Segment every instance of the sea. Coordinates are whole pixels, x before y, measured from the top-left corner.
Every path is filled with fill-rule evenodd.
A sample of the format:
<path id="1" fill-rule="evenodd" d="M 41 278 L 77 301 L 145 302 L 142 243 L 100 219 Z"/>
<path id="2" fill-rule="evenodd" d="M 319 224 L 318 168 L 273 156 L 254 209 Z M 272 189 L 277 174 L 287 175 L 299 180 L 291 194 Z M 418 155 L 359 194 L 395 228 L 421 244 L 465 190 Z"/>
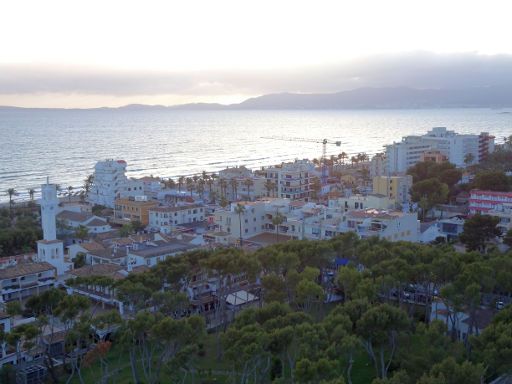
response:
<path id="1" fill-rule="evenodd" d="M 322 151 L 321 140 L 340 141 L 342 145 L 327 144 L 327 155 L 336 155 L 344 151 L 350 156 L 363 152 L 371 155 L 383 151 L 383 146 L 401 140 L 402 136 L 424 134 L 433 127 L 442 126 L 460 133 L 476 134 L 485 131 L 495 136 L 497 143 L 503 142 L 503 138 L 512 134 L 512 111 L 503 109 L 466 109 L 377 110 L 238 110 L 209 111 L 112 109 L 74 110 L 0 109 L 0 203 L 8 200 L 7 190 L 14 187 L 18 193 L 14 200 L 26 200 L 30 187 L 39 190 L 46 177 L 66 190 L 69 185 L 78 193 L 87 176 L 93 173 L 95 162 L 106 159 L 124 159 L 127 163 L 127 176 L 134 177 L 152 175 L 166 178 L 193 175 L 203 171 L 216 172 L 224 168 L 243 165 L 252 169 L 297 159 L 321 157 Z M 293 141 L 302 138 L 312 141 Z"/>

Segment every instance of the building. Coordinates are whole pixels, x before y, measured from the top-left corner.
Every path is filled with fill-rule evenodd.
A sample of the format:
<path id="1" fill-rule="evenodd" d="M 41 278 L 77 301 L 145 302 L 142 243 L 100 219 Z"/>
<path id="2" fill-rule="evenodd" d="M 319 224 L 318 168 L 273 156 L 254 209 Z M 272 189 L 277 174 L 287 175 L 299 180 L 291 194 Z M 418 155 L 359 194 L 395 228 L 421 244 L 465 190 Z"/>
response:
<path id="1" fill-rule="evenodd" d="M 345 197 L 340 197 L 333 199 L 329 199 L 329 208 L 338 208 L 346 212 L 353 210 L 361 210 L 369 208 L 386 209 L 394 208 L 396 204 L 395 200 L 393 200 L 386 196 L 382 194 L 370 194 L 368 195 L 353 195 Z"/>
<path id="2" fill-rule="evenodd" d="M 159 177 L 147 176 L 137 179 L 133 178 L 129 180 L 133 186 L 138 187 L 138 185 L 133 184 L 134 182 L 137 183 L 137 182 L 141 184 L 143 189 L 143 195 L 148 197 L 150 199 L 157 200 L 158 194 L 163 188 L 162 180 Z"/>
<path id="3" fill-rule="evenodd" d="M 397 203 L 402 203 L 410 201 L 409 189 L 411 188 L 413 183 L 411 175 L 404 175 L 400 176 L 380 176 L 373 179 L 373 194 L 382 195 L 387 196 L 391 200 Z"/>
<path id="4" fill-rule="evenodd" d="M 308 200 L 312 191 L 312 187 L 315 174 L 315 166 L 310 160 L 304 159 L 289 163 L 284 163 L 280 166 L 266 168 L 264 171 L 266 180 L 274 183 L 277 189 L 276 193 L 276 197 L 294 200 L 301 199 Z"/>
<path id="5" fill-rule="evenodd" d="M 438 163 L 442 163 L 447 161 L 448 160 L 448 156 L 444 153 L 437 149 L 433 149 L 423 152 L 420 156 L 420 162 L 424 162 L 428 161 Z"/>
<path id="6" fill-rule="evenodd" d="M 497 212 L 506 212 L 512 205 L 512 192 L 506 192 L 483 190 L 474 189 L 470 191 L 469 208 L 470 216 L 478 213 L 483 214 L 488 214 L 492 211 Z"/>
<path id="7" fill-rule="evenodd" d="M 371 180 L 378 176 L 383 176 L 385 173 L 385 168 L 384 155 L 382 154 L 377 154 L 372 157 L 372 158 L 370 162 L 370 176 Z"/>
<path id="8" fill-rule="evenodd" d="M 212 190 L 219 196 L 226 196 L 228 201 L 247 200 L 254 200 L 266 195 L 265 185 L 266 179 L 263 177 L 253 173 L 251 170 L 243 166 L 224 169 L 220 171 L 218 177 L 215 182 Z M 224 188 L 222 185 L 221 181 L 222 179 L 226 183 Z"/>
<path id="9" fill-rule="evenodd" d="M 134 243 L 131 248 L 127 252 L 127 268 L 128 272 L 131 272 L 133 268 L 141 266 L 151 267 L 155 266 L 158 262 L 163 261 L 169 257 L 198 248 L 198 246 L 182 242 L 178 240 L 166 242 L 162 241 L 157 241 L 150 243 Z"/>
<path id="10" fill-rule="evenodd" d="M 506 233 L 507 231 L 512 229 L 512 192 L 488 191 L 475 189 L 470 191 L 469 208 L 470 216 L 478 213 L 491 215 L 499 218 L 500 220 L 498 226 L 502 231 L 502 233 Z"/>
<path id="11" fill-rule="evenodd" d="M 494 137 L 489 135 L 487 132 L 482 132 L 480 135 L 458 134 L 453 131 L 449 131 L 444 127 L 435 127 L 425 135 L 419 136 L 409 136 L 403 137 L 401 142 L 391 144 L 386 146 L 386 158 L 385 162 L 386 172 L 390 174 L 403 173 L 420 161 L 423 154 L 434 149 L 447 155 L 447 160 L 459 167 L 463 167 L 484 161 L 490 153 L 494 152 Z"/>
<path id="12" fill-rule="evenodd" d="M 41 198 L 38 202 L 41 207 L 41 220 L 43 232 L 43 239 L 38 241 L 38 260 L 41 262 L 46 262 L 52 265 L 56 270 L 58 275 L 62 275 L 67 271 L 72 269 L 73 264 L 64 258 L 64 253 L 63 242 L 56 238 L 56 215 L 59 202 L 56 193 L 56 184 L 50 184 L 47 178 L 47 183 L 42 185 L 42 191 Z"/>
<path id="13" fill-rule="evenodd" d="M 73 211 L 63 210 L 56 215 L 56 219 L 62 223 L 65 226 L 69 228 L 68 231 L 71 231 L 75 229 L 80 226 L 85 226 L 88 230 L 89 233 L 102 233 L 110 231 L 111 228 L 106 219 L 91 214 L 85 213 L 81 213 Z"/>
<path id="14" fill-rule="evenodd" d="M 1 300 L 3 302 L 17 300 L 21 301 L 31 296 L 39 294 L 55 286 L 57 271 L 54 266 L 46 262 L 26 262 L 21 260 L 15 265 L 9 266 L 0 270 L 0 278 Z"/>
<path id="15" fill-rule="evenodd" d="M 137 180 L 129 180 L 126 175 L 126 161 L 109 159 L 104 161 L 99 161 L 95 166 L 93 178 L 93 183 L 90 191 L 87 196 L 87 200 L 93 205 L 103 205 L 107 207 L 114 208 L 114 200 L 122 198 L 140 196 L 144 195 L 144 183 Z"/>
<path id="16" fill-rule="evenodd" d="M 149 210 L 157 207 L 158 203 L 154 201 L 148 201 L 145 197 L 135 198 L 129 197 L 131 198 L 116 199 L 114 203 L 114 216 L 112 220 L 115 223 L 122 224 L 137 220 L 146 226 L 149 224 Z"/>
<path id="17" fill-rule="evenodd" d="M 187 205 L 169 207 L 157 207 L 149 209 L 149 227 L 165 234 L 169 234 L 180 225 L 205 221 L 205 209 L 202 205 L 195 204 Z"/>

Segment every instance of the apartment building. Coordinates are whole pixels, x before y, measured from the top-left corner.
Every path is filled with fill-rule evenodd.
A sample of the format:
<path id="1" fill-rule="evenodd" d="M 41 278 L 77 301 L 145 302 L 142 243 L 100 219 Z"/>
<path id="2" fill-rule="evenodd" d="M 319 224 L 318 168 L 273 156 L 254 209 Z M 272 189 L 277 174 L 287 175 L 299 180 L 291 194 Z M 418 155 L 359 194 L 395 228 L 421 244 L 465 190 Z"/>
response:
<path id="1" fill-rule="evenodd" d="M 507 231 L 512 229 L 512 192 L 488 191 L 475 189 L 470 191 L 469 208 L 470 216 L 478 213 L 491 215 L 499 218 L 500 220 L 498 226 L 502 231 L 502 233 L 506 233 Z"/>
<path id="2" fill-rule="evenodd" d="M 421 157 L 424 153 L 435 149 L 446 155 L 449 161 L 458 167 L 462 167 L 484 161 L 490 153 L 494 152 L 494 137 L 489 135 L 487 132 L 483 132 L 479 135 L 463 134 L 458 134 L 443 127 L 435 127 L 425 135 L 419 136 L 409 136 L 403 137 L 401 142 L 391 144 L 386 146 L 386 156 L 385 165 L 387 174 L 403 173 L 420 161 Z M 469 154 L 472 159 L 471 162 L 467 162 Z"/>
<path id="3" fill-rule="evenodd" d="M 401 176 L 381 176 L 373 178 L 373 194 L 385 196 L 396 203 L 404 203 L 410 201 L 410 196 L 409 191 L 412 186 L 413 182 L 411 175 L 403 175 Z"/>
<path id="4" fill-rule="evenodd" d="M 144 183 L 139 181 L 128 179 L 126 175 L 126 168 L 127 164 L 125 160 L 117 160 L 110 159 L 97 162 L 94 168 L 93 181 L 92 187 L 87 196 L 87 200 L 93 205 L 103 205 L 114 209 L 114 201 L 117 199 L 144 195 Z"/>
<path id="5" fill-rule="evenodd" d="M 158 203 L 154 201 L 148 201 L 144 196 L 139 198 L 130 198 L 116 199 L 114 205 L 114 216 L 112 220 L 115 223 L 122 224 L 136 220 L 147 226 L 149 223 L 149 210 L 157 207 Z"/>
<path id="6" fill-rule="evenodd" d="M 369 208 L 387 209 L 394 208 L 396 203 L 394 199 L 390 199 L 390 198 L 383 194 L 373 194 L 363 195 L 357 194 L 359 195 L 353 195 L 346 197 L 340 197 L 328 200 L 329 208 L 337 208 L 345 212 L 353 210 L 361 210 Z"/>
<path id="7" fill-rule="evenodd" d="M 6 302 L 16 300 L 20 301 L 34 295 L 37 295 L 54 286 L 57 274 L 56 268 L 47 262 L 26 262 L 21 260 L 15 265 L 8 266 L 0 270 L 0 279 L 1 301 Z"/>
<path id="8" fill-rule="evenodd" d="M 266 195 L 265 183 L 267 179 L 254 173 L 249 169 L 243 166 L 237 167 L 227 168 L 220 171 L 217 179 L 213 186 L 212 190 L 219 196 L 225 196 L 229 201 L 246 200 L 255 200 Z M 225 181 L 225 186 L 222 187 L 221 180 Z"/>
<path id="9" fill-rule="evenodd" d="M 187 205 L 168 207 L 157 207 L 149 209 L 149 219 L 148 223 L 150 228 L 165 234 L 169 234 L 180 225 L 205 221 L 205 209 L 202 205 L 195 204 Z"/>
<path id="10" fill-rule="evenodd" d="M 284 163 L 280 166 L 267 168 L 264 170 L 266 180 L 274 183 L 277 189 L 276 193 L 276 197 L 281 198 L 285 198 L 293 200 L 303 199 L 308 201 L 312 190 L 313 179 L 315 171 L 315 166 L 309 159 L 304 159 L 288 163 Z"/>
<path id="11" fill-rule="evenodd" d="M 182 242 L 177 240 L 167 242 L 159 241 L 148 243 L 134 243 L 127 251 L 127 269 L 130 273 L 133 268 L 141 266 L 151 267 L 155 266 L 158 262 L 163 261 L 167 258 L 185 252 L 193 250 L 198 248 L 198 246 Z"/>

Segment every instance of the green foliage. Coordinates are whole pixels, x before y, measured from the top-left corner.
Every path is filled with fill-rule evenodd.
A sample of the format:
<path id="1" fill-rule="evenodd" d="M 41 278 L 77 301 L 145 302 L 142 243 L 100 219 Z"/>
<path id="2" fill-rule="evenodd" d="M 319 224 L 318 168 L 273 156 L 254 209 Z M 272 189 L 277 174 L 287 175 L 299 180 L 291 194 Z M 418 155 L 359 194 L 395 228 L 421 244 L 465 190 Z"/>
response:
<path id="1" fill-rule="evenodd" d="M 492 170 L 490 171 L 486 171 L 479 173 L 476 175 L 473 183 L 476 188 L 484 190 L 501 191 L 508 191 L 512 190 L 512 183 L 510 177 L 507 176 L 504 171 L 500 170 Z"/>
<path id="2" fill-rule="evenodd" d="M 459 181 L 462 176 L 462 172 L 456 168 L 455 164 L 447 162 L 440 163 L 430 162 L 420 162 L 415 165 L 407 170 L 407 174 L 411 175 L 413 178 L 413 183 L 417 183 L 425 180 L 435 178 L 442 182 L 450 185 L 454 184 Z"/>
<path id="3" fill-rule="evenodd" d="M 126 223 L 127 224 L 123 224 L 120 230 L 120 236 L 123 238 L 127 237 L 134 232 L 134 230 L 131 223 L 130 224 Z"/>
<path id="4" fill-rule="evenodd" d="M 79 225 L 79 226 L 75 228 L 74 232 L 75 236 L 76 237 L 81 240 L 86 240 L 89 236 L 88 228 L 87 227 L 83 225 Z"/>
<path id="5" fill-rule="evenodd" d="M 441 182 L 436 178 L 430 178 L 416 183 L 410 188 L 411 200 L 414 202 L 420 202 L 422 198 L 426 199 L 427 204 L 426 207 L 427 210 L 432 208 L 435 204 L 441 204 L 446 202 L 448 197 L 449 191 L 447 184 Z"/>
<path id="6" fill-rule="evenodd" d="M 471 251 L 474 250 L 485 251 L 487 242 L 496 237 L 501 235 L 501 231 L 497 226 L 500 220 L 499 218 L 493 216 L 477 214 L 464 222 L 463 231 L 459 236 L 460 241 L 465 245 L 467 250 Z"/>
<path id="7" fill-rule="evenodd" d="M 92 211 L 93 215 L 97 216 L 101 216 L 102 211 L 106 209 L 107 209 L 107 207 L 103 205 L 95 205 L 92 207 Z"/>
<path id="8" fill-rule="evenodd" d="M 86 254 L 82 252 L 78 252 L 74 258 L 72 258 L 72 262 L 74 263 L 74 269 L 80 268 L 84 266 L 86 263 Z"/>
<path id="9" fill-rule="evenodd" d="M 145 229 L 145 225 L 143 224 L 138 220 L 133 220 L 131 223 L 132 230 L 136 233 L 143 231 Z"/>
<path id="10" fill-rule="evenodd" d="M 503 243 L 509 246 L 510 247 L 512 247 L 512 229 L 507 231 L 503 239 Z"/>

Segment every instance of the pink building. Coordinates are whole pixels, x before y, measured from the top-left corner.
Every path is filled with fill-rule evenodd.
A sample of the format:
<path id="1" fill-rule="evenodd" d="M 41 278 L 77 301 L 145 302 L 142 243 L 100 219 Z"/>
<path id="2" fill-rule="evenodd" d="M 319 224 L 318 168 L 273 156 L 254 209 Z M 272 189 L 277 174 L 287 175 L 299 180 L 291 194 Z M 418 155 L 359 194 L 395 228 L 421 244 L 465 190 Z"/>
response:
<path id="1" fill-rule="evenodd" d="M 470 193 L 469 206 L 470 216 L 478 213 L 485 214 L 491 214 L 496 211 L 503 211 L 512 204 L 512 192 L 504 192 L 483 190 L 473 189 Z"/>

